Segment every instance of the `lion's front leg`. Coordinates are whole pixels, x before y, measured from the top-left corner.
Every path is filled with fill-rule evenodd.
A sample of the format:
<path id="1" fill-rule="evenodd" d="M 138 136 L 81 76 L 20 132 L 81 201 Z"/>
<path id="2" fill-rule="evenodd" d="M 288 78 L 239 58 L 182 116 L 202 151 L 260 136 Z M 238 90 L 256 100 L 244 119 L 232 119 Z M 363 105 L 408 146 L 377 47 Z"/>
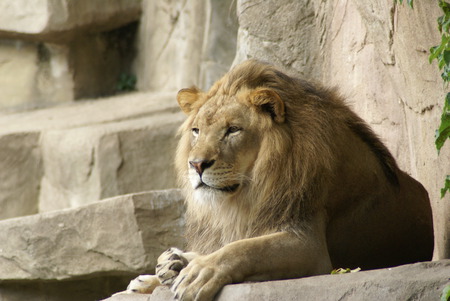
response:
<path id="1" fill-rule="evenodd" d="M 235 283 L 251 280 L 258 281 L 294 278 L 329 273 L 331 269 L 331 264 L 325 242 L 314 235 L 310 240 L 307 235 L 303 240 L 290 233 L 282 232 L 238 241 L 230 244 L 209 255 L 199 256 L 193 260 L 183 269 L 175 280 L 171 288 L 179 300 L 212 300 L 219 290 L 226 284 Z"/>

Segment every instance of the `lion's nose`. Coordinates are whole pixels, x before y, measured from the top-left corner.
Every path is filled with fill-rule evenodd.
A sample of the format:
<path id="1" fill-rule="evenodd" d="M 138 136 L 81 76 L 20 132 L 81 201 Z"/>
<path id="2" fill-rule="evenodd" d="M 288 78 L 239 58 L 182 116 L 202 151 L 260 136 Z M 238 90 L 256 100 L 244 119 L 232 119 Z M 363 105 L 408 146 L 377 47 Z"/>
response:
<path id="1" fill-rule="evenodd" d="M 203 160 L 196 160 L 194 161 L 189 161 L 190 166 L 194 168 L 200 176 L 203 174 L 204 170 L 210 167 L 214 164 L 215 160 L 209 160 L 211 161 Z"/>

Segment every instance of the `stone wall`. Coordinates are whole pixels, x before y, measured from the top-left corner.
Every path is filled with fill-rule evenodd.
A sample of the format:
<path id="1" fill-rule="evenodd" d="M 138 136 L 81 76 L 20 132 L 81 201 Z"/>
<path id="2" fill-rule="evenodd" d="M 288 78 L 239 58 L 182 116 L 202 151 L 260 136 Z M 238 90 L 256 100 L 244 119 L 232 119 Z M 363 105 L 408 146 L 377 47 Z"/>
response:
<path id="1" fill-rule="evenodd" d="M 0 110 L 14 111 L 56 105 L 83 98 L 103 96 L 114 94 L 121 74 L 126 74 L 130 72 L 131 61 L 134 56 L 134 41 L 137 25 L 132 23 L 139 19 L 141 11 L 141 0 L 98 1 L 42 0 L 7 0 L 0 3 L 0 84 Z"/>
<path id="2" fill-rule="evenodd" d="M 194 84 L 203 88 L 207 88 L 224 73 L 228 70 L 235 56 L 236 46 L 237 21 L 235 9 L 235 0 L 216 1 L 218 0 L 196 1 L 175 0 L 173 1 L 143 1 L 143 10 L 138 39 L 138 52 L 135 64 L 135 68 L 138 79 L 138 88 L 142 90 L 177 90 Z"/>
<path id="3" fill-rule="evenodd" d="M 185 117 L 179 110 L 175 100 L 175 93 L 164 93 L 135 93 L 35 111 L 0 116 L 0 219 L 2 219 L 79 206 L 117 195 L 156 189 L 174 188 L 176 184 L 174 171 L 171 164 L 177 140 L 175 136 L 177 129 Z"/>

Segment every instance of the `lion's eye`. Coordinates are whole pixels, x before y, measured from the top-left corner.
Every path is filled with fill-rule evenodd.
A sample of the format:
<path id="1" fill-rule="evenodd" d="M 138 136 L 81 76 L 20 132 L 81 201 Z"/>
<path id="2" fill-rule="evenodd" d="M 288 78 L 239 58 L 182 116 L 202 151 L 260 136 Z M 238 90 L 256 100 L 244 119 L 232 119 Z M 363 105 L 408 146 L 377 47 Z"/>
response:
<path id="1" fill-rule="evenodd" d="M 197 128 L 192 128 L 192 133 L 196 138 L 199 134 L 199 129 Z"/>
<path id="2" fill-rule="evenodd" d="M 237 133 L 242 130 L 240 129 L 242 128 L 240 128 L 236 126 L 230 126 L 227 130 L 226 135 L 235 134 L 233 133 Z"/>

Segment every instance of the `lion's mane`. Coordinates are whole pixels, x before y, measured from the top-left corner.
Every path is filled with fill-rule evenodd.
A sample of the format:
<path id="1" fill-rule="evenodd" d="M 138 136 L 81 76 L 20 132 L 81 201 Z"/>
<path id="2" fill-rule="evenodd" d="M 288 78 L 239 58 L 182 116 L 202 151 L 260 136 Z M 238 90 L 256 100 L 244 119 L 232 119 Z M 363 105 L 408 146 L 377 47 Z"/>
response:
<path id="1" fill-rule="evenodd" d="M 391 154 L 367 125 L 345 105 L 334 89 L 330 89 L 288 76 L 269 65 L 250 60 L 233 69 L 220 80 L 197 102 L 197 106 L 180 129 L 181 139 L 177 150 L 176 165 L 180 182 L 187 194 L 188 220 L 187 239 L 191 248 L 202 253 L 209 253 L 231 241 L 282 230 L 298 233 L 308 225 L 307 220 L 317 210 L 326 205 L 329 194 L 327 187 L 339 176 L 338 172 L 341 162 L 335 149 L 346 147 L 347 140 L 341 141 L 343 137 L 348 136 L 349 129 L 357 137 L 366 143 L 369 149 L 378 160 L 378 166 L 373 168 L 382 170 L 391 183 L 397 184 L 397 166 Z M 185 176 L 187 172 L 187 159 L 190 151 L 189 130 L 196 110 L 211 97 L 222 94 L 232 96 L 244 91 L 247 93 L 258 87 L 266 87 L 274 90 L 286 104 L 285 122 L 277 127 L 262 123 L 257 125 L 264 134 L 258 157 L 254 165 L 250 187 L 236 196 L 234 202 L 221 203 L 215 199 L 216 208 L 204 208 L 193 200 L 193 191 Z M 211 209 L 218 214 L 211 214 Z"/>

